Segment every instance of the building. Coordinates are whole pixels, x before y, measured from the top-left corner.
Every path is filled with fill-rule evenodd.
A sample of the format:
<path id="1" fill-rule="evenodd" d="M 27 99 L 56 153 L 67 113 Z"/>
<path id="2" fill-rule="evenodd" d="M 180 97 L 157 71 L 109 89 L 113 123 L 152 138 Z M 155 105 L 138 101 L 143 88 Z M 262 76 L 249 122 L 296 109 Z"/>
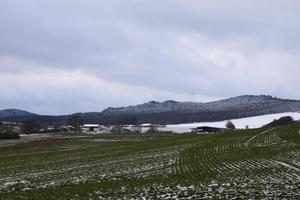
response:
<path id="1" fill-rule="evenodd" d="M 140 132 L 144 133 L 151 129 L 156 131 L 162 129 L 166 127 L 167 126 L 155 124 L 144 123 L 146 124 L 134 125 L 133 125 L 130 127 L 130 131 L 131 130 L 135 132 Z"/>
<path id="2" fill-rule="evenodd" d="M 81 126 L 81 131 L 86 132 L 96 132 L 100 131 L 100 125 L 98 124 L 85 124 Z"/>
<path id="3" fill-rule="evenodd" d="M 224 128 L 220 128 L 205 126 L 200 126 L 202 127 L 197 127 L 192 129 L 192 133 L 205 134 L 213 133 L 222 132 L 227 130 L 229 130 Z"/>
<path id="4" fill-rule="evenodd" d="M 111 127 L 109 126 L 105 126 L 97 124 L 85 124 L 81 126 L 80 129 L 82 132 L 91 133 L 108 133 L 112 131 L 110 131 Z"/>

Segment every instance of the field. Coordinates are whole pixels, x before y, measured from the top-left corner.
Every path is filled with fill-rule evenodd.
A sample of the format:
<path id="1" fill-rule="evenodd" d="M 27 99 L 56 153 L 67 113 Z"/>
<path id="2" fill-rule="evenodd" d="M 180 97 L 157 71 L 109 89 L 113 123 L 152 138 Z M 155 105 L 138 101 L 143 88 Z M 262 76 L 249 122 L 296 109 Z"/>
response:
<path id="1" fill-rule="evenodd" d="M 231 120 L 235 126 L 235 127 L 239 129 L 243 129 L 247 126 L 252 129 L 261 127 L 271 122 L 275 119 L 279 119 L 282 117 L 289 116 L 293 118 L 295 120 L 300 120 L 300 112 L 287 112 L 283 113 L 279 113 L 262 115 L 250 117 L 235 119 Z M 179 133 L 189 132 L 193 128 L 195 128 L 201 126 L 209 126 L 214 127 L 225 128 L 226 122 L 229 120 L 223 120 L 225 121 L 212 122 L 208 122 L 188 123 L 184 124 L 166 125 L 166 127 L 162 128 L 160 128 L 160 130 L 165 131 L 171 131 Z"/>
<path id="2" fill-rule="evenodd" d="M 127 134 L 95 135 L 73 134 L 57 134 L 37 139 L 0 144 L 0 199 L 141 199 L 263 199 L 300 199 L 300 124 L 295 124 L 271 129 L 261 129 L 245 130 L 209 135 L 183 134 Z"/>

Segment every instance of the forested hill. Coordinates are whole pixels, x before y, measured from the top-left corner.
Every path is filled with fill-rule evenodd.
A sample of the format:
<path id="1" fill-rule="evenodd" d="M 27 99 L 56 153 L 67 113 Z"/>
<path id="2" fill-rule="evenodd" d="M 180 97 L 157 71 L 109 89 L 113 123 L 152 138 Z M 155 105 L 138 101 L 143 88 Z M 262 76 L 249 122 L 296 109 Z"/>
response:
<path id="1" fill-rule="evenodd" d="M 83 120 L 86 123 L 117 124 L 130 124 L 147 123 L 172 124 L 196 122 L 213 121 L 225 120 L 229 119 L 247 117 L 266 114 L 286 112 L 296 112 L 300 111 L 300 101 L 296 100 L 282 99 L 265 95 L 253 96 L 255 95 L 245 95 L 207 103 L 187 102 L 179 102 L 171 100 L 162 102 L 152 101 L 142 104 L 133 106 L 114 108 L 108 108 L 101 112 L 77 113 Z M 46 124 L 53 123 L 65 123 L 71 115 L 51 116 L 40 115 L 13 109 L 7 110 L 0 110 L 0 120 L 5 121 L 12 121 L 21 122 L 27 119 L 32 119 L 40 123 Z"/>

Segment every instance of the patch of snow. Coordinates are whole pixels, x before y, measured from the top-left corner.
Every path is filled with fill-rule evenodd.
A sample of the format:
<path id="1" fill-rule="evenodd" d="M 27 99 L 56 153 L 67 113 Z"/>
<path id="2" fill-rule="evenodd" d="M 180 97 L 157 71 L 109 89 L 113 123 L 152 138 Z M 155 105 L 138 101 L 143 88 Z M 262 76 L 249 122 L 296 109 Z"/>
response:
<path id="1" fill-rule="evenodd" d="M 243 118 L 237 119 L 233 119 L 231 120 L 237 128 L 242 129 L 246 127 L 247 126 L 250 128 L 259 128 L 271 122 L 275 119 L 278 119 L 284 116 L 290 116 L 295 120 L 300 120 L 300 113 L 298 112 L 286 112 L 284 113 L 270 114 L 258 116 Z M 172 131 L 178 133 L 190 132 L 192 128 L 195 128 L 201 126 L 208 126 L 221 128 L 225 128 L 225 125 L 228 120 L 223 120 L 225 121 L 211 122 L 205 122 L 193 123 L 185 124 L 167 125 L 163 128 L 159 128 L 159 130 L 164 131 Z"/>
<path id="2" fill-rule="evenodd" d="M 300 169 L 294 166 L 287 163 L 286 163 L 279 161 L 275 160 L 273 161 L 279 164 L 288 168 L 293 169 L 297 171 L 300 171 Z"/>

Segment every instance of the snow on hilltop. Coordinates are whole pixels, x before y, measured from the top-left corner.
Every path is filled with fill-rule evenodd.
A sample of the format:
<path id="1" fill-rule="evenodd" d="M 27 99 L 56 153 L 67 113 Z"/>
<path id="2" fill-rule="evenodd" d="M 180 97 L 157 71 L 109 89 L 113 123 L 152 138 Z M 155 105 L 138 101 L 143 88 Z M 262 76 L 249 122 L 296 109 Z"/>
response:
<path id="1" fill-rule="evenodd" d="M 134 106 L 114 108 L 109 108 L 101 112 L 85 113 L 76 113 L 87 123 L 96 123 L 100 122 L 104 124 L 116 124 L 120 123 L 125 124 L 145 123 L 162 124 L 178 124 L 198 122 L 219 121 L 230 119 L 234 119 L 269 114 L 300 111 L 300 100 L 294 100 L 282 99 L 265 95 L 253 96 L 255 95 L 245 95 L 207 103 L 187 102 L 181 102 L 170 100 L 162 102 L 152 101 Z M 19 110 L 9 109 L 11 110 L 0 110 L 0 120 L 5 121 L 10 121 L 21 122 L 27 119 L 34 119 L 39 123 L 50 124 L 65 123 L 68 118 L 73 115 L 51 116 L 39 115 Z"/>
<path id="2" fill-rule="evenodd" d="M 216 111 L 239 110 L 244 110 L 242 109 L 251 110 L 263 110 L 267 113 L 276 113 L 283 112 L 296 111 L 300 110 L 300 101 L 283 99 L 278 98 L 267 95 L 261 95 L 257 96 L 253 95 L 245 95 L 231 98 L 217 101 L 205 103 L 189 102 L 179 102 L 170 100 L 162 102 L 152 101 L 142 104 L 134 106 L 114 108 L 108 108 L 102 112 L 107 114 L 112 113 L 120 113 L 124 114 L 131 113 L 157 113 L 174 111 L 177 112 L 188 112 L 211 111 Z"/>
<path id="3" fill-rule="evenodd" d="M 134 106 L 123 107 L 115 108 L 109 108 L 103 111 L 103 113 L 153 113 L 167 112 L 174 111 L 178 111 L 195 110 L 199 110 L 204 108 L 204 104 L 202 103 L 188 102 L 179 102 L 171 100 L 169 100 L 162 102 L 152 101 L 142 104 Z"/>

